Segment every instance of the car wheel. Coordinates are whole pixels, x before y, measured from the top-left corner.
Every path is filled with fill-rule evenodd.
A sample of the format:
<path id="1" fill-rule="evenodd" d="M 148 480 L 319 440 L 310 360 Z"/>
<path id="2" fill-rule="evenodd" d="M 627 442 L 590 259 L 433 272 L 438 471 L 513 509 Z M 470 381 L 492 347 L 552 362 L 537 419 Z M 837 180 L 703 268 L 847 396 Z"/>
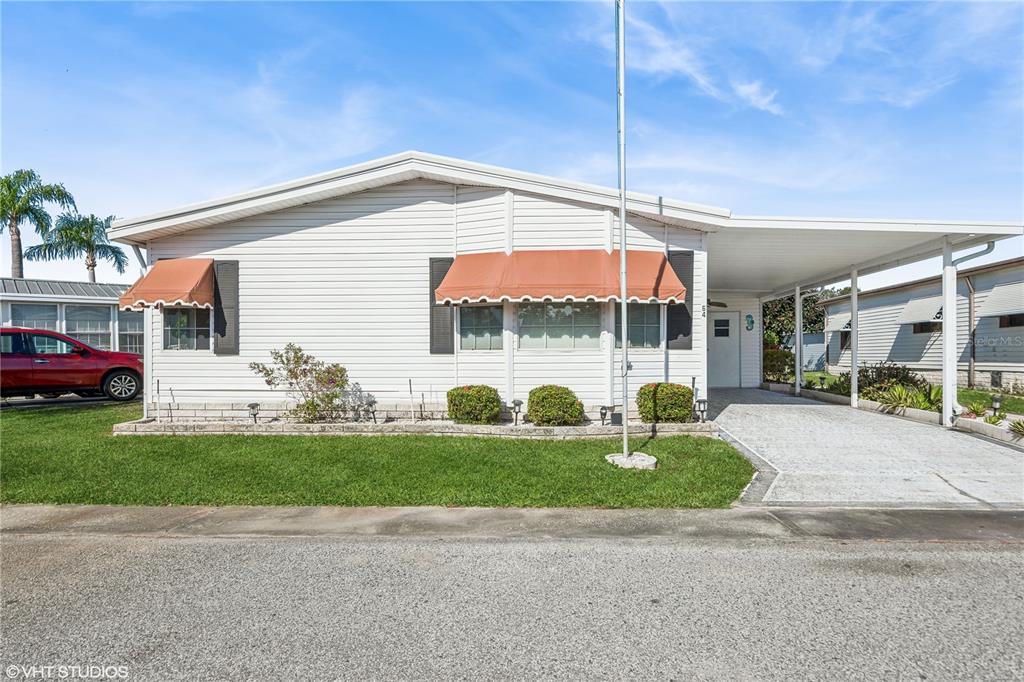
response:
<path id="1" fill-rule="evenodd" d="M 103 391 L 107 397 L 114 400 L 123 401 L 134 399 L 140 393 L 141 383 L 139 377 L 135 373 L 128 371 L 115 371 L 108 375 L 105 380 L 103 386 Z"/>

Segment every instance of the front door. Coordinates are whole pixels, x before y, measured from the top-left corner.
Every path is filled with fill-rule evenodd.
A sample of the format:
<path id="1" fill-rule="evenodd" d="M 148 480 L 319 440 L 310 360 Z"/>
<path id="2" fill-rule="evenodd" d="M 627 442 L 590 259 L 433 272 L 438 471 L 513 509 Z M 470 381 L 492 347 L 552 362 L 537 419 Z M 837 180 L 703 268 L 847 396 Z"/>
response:
<path id="1" fill-rule="evenodd" d="M 710 312 L 708 322 L 708 361 L 709 383 L 710 387 L 740 387 L 740 379 L 739 312 Z"/>

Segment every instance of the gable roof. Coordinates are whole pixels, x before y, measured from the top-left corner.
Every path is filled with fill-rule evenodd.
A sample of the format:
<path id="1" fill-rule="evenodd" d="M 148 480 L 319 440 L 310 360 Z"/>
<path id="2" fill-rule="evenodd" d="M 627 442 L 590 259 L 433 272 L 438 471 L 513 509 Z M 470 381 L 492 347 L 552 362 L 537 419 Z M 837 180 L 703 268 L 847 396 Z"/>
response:
<path id="1" fill-rule="evenodd" d="M 16 278 L 0 278 L 0 296 L 7 298 L 51 298 L 74 299 L 88 298 L 116 300 L 128 287 L 128 285 L 69 281 Z"/>
<path id="2" fill-rule="evenodd" d="M 143 245 L 146 240 L 164 237 L 194 229 L 367 190 L 377 187 L 417 179 L 427 179 L 459 185 L 506 188 L 551 197 L 613 208 L 618 206 L 618 190 L 415 151 L 409 151 L 335 170 L 214 200 L 189 205 L 140 217 L 114 221 L 109 237 L 123 243 Z M 627 195 L 627 210 L 632 213 L 689 228 L 708 231 L 716 229 L 714 220 L 729 217 L 727 209 L 677 201 L 630 191 Z"/>

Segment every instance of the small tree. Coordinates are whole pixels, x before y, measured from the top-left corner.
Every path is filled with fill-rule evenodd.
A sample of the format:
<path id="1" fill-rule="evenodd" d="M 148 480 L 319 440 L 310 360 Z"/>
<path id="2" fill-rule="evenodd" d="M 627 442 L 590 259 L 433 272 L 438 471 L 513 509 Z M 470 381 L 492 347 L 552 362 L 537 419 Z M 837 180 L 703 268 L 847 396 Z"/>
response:
<path id="1" fill-rule="evenodd" d="M 128 258 L 121 248 L 110 243 L 107 233 L 115 216 L 101 218 L 92 214 L 86 216 L 66 213 L 59 217 L 54 228 L 42 231 L 43 243 L 29 248 L 25 252 L 25 259 L 30 260 L 54 260 L 84 257 L 90 283 L 96 281 L 95 270 L 98 260 L 106 260 L 111 262 L 119 274 L 124 274 L 128 264 Z"/>
<path id="2" fill-rule="evenodd" d="M 40 235 L 48 232 L 51 225 L 51 218 L 45 207 L 48 202 L 66 209 L 72 209 L 76 206 L 72 195 L 60 184 L 44 184 L 38 174 L 33 170 L 22 169 L 0 178 L 0 233 L 6 227 L 9 232 L 11 241 L 12 277 L 23 278 L 23 258 L 20 228 L 22 224 L 31 224 Z"/>
<path id="3" fill-rule="evenodd" d="M 318 360 L 294 343 L 289 343 L 281 350 L 271 350 L 272 365 L 254 362 L 248 366 L 272 388 L 284 387 L 290 397 L 296 400 L 296 406 L 290 410 L 290 415 L 301 422 L 310 423 L 330 421 L 338 421 L 345 414 L 347 405 L 345 388 L 348 384 L 347 371 L 342 365 Z"/>

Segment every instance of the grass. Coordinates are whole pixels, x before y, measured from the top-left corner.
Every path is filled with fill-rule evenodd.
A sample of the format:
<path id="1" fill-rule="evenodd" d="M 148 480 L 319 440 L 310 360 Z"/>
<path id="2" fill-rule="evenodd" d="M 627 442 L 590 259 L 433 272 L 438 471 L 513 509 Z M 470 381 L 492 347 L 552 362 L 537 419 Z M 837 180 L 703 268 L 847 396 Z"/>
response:
<path id="1" fill-rule="evenodd" d="M 824 371 L 803 371 L 803 378 L 806 384 L 807 381 L 812 381 L 817 385 L 819 385 L 819 379 L 824 376 L 826 386 L 829 386 L 838 380 L 838 376 L 830 374 Z"/>
<path id="2" fill-rule="evenodd" d="M 0 417 L 0 501 L 8 503 L 75 503 L 125 505 L 318 505 L 373 506 L 409 505 L 636 508 L 641 507 L 727 507 L 752 477 L 753 468 L 745 458 L 721 440 L 676 435 L 636 442 L 636 447 L 660 459 L 657 471 L 619 470 L 604 462 L 604 455 L 621 447 L 620 440 L 532 441 L 485 438 L 417 436 L 111 436 L 112 424 L 140 417 L 141 406 L 131 405 L 60 407 L 4 411 Z"/>
<path id="3" fill-rule="evenodd" d="M 994 391 L 988 390 L 959 388 L 958 391 L 958 402 L 962 405 L 975 402 L 982 402 L 990 407 L 992 398 Z M 1016 414 L 1024 414 L 1024 396 L 1018 396 L 1002 393 L 1002 402 L 1001 411 Z"/>

